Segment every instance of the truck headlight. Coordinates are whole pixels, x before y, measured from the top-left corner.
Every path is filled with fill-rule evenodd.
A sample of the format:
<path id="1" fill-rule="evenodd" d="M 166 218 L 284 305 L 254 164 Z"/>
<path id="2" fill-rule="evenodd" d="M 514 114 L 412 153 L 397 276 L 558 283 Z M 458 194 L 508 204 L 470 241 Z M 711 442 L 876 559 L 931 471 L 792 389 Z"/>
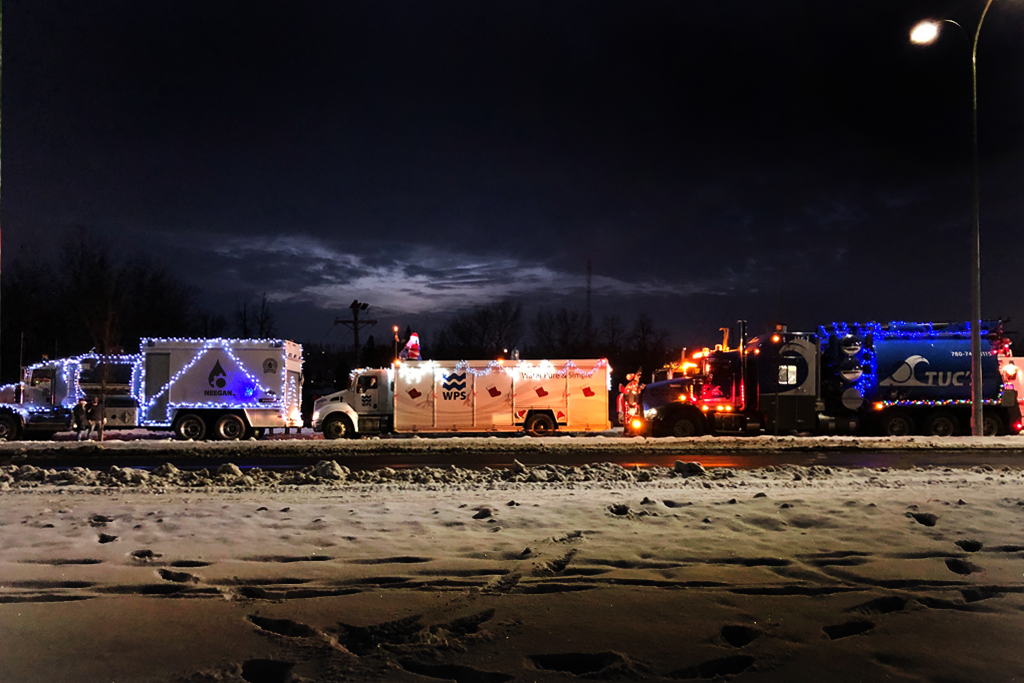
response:
<path id="1" fill-rule="evenodd" d="M 319 419 L 320 412 L 317 410 L 312 413 L 312 422 L 317 422 Z"/>
<path id="2" fill-rule="evenodd" d="M 655 418 L 657 414 L 657 409 L 653 408 L 649 408 L 644 411 L 644 416 L 647 420 L 651 420 Z"/>

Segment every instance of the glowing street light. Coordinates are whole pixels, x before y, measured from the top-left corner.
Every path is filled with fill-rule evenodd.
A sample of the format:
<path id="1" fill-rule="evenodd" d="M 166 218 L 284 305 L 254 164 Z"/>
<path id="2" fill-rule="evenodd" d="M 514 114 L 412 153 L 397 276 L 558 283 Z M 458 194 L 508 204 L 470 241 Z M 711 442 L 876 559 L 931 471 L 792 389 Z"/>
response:
<path id="1" fill-rule="evenodd" d="M 980 436 L 984 433 L 982 384 L 981 331 L 980 225 L 979 172 L 976 59 L 978 39 L 982 24 L 993 0 L 987 0 L 975 31 L 973 41 L 963 26 L 953 20 L 945 19 L 940 22 L 925 21 L 918 24 L 911 30 L 910 39 L 917 44 L 929 44 L 937 38 L 942 23 L 950 23 L 961 29 L 971 46 L 972 90 L 973 191 L 971 255 L 971 331 L 972 375 L 971 398 L 972 407 L 971 430 L 973 436 Z"/>
<path id="2" fill-rule="evenodd" d="M 923 21 L 918 24 L 912 29 L 910 37 L 911 41 L 916 44 L 929 44 L 935 41 L 939 32 L 939 23 L 932 21 Z"/>

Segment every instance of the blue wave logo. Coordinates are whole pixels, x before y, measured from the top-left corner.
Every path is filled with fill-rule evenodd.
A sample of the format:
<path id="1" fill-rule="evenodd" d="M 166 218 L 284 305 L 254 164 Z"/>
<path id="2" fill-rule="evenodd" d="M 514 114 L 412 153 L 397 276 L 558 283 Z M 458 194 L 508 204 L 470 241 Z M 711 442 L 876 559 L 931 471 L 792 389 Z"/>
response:
<path id="1" fill-rule="evenodd" d="M 465 390 L 467 385 L 466 380 L 466 373 L 459 374 L 443 375 L 442 390 L 453 391 L 460 391 Z"/>

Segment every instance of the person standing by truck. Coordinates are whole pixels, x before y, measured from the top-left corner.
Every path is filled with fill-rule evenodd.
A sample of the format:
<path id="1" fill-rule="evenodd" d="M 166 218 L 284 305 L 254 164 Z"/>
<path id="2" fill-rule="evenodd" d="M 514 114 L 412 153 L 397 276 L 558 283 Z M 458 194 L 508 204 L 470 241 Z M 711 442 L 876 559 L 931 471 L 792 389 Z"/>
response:
<path id="1" fill-rule="evenodd" d="M 86 431 L 86 440 L 91 440 L 91 436 L 94 430 L 96 432 L 98 441 L 102 439 L 103 408 L 99 404 L 98 398 L 94 396 L 87 410 L 88 427 Z"/>
<path id="2" fill-rule="evenodd" d="M 83 439 L 83 433 L 88 430 L 87 401 L 83 396 L 77 402 L 72 411 L 72 429 L 76 432 L 76 436 L 79 441 Z"/>

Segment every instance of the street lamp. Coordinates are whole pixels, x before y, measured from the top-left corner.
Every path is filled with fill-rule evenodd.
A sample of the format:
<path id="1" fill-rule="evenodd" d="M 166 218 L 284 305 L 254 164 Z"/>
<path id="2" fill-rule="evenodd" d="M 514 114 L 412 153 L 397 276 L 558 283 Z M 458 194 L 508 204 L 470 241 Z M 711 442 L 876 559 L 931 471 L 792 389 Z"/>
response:
<path id="1" fill-rule="evenodd" d="M 980 240 L 979 159 L 978 144 L 977 89 L 976 55 L 981 26 L 993 0 L 987 1 L 975 30 L 973 42 L 964 27 L 952 20 L 927 21 L 917 24 L 911 32 L 911 41 L 917 44 L 929 44 L 937 38 L 942 23 L 954 24 L 963 31 L 971 46 L 972 90 L 973 194 L 972 216 L 973 228 L 971 242 L 971 337 L 972 371 L 971 401 L 972 405 L 971 430 L 973 436 L 982 436 L 984 431 L 982 400 L 981 313 Z"/>

